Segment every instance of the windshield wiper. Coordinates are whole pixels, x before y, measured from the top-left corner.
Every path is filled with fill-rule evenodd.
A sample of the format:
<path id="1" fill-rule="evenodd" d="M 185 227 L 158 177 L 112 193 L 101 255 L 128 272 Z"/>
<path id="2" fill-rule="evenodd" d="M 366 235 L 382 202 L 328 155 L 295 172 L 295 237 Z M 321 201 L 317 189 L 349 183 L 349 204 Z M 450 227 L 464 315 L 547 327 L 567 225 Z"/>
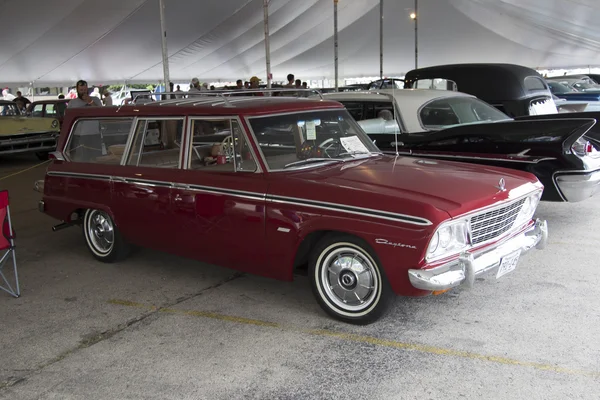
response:
<path id="1" fill-rule="evenodd" d="M 383 152 L 365 151 L 353 151 L 349 152 L 346 152 L 338 154 L 338 158 L 339 156 L 350 155 L 352 156 L 357 155 L 381 155 L 382 153 Z"/>
<path id="2" fill-rule="evenodd" d="M 292 167 L 303 165 L 314 163 L 338 162 L 343 162 L 347 161 L 345 159 L 335 158 L 308 158 L 308 159 L 296 161 L 288 164 L 284 166 L 284 170 L 285 169 Z"/>

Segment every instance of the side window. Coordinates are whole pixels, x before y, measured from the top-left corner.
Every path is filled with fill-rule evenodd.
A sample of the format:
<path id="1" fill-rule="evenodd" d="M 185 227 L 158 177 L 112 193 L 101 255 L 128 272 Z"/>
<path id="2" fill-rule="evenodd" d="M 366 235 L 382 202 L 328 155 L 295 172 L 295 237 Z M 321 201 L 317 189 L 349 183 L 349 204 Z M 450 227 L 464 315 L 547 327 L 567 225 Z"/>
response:
<path id="1" fill-rule="evenodd" d="M 366 119 L 364 115 L 363 107 L 363 103 L 359 102 L 344 101 L 343 104 L 348 111 L 351 115 L 356 121 L 360 121 L 364 119 Z"/>
<path id="2" fill-rule="evenodd" d="M 420 114 L 421 123 L 426 128 L 434 129 L 450 125 L 459 124 L 460 122 L 458 117 L 449 103 L 444 99 L 441 100 L 433 101 L 421 109 Z"/>
<path id="3" fill-rule="evenodd" d="M 237 120 L 225 118 L 208 120 L 198 119 L 192 120 L 191 127 L 192 134 L 188 159 L 190 169 L 211 171 L 242 172 L 253 172 L 257 170 L 257 164 L 251 152 L 250 147 L 243 134 L 242 129 Z"/>
<path id="4" fill-rule="evenodd" d="M 446 90 L 457 91 L 458 89 L 457 85 L 454 81 L 446 79 L 440 78 L 434 79 L 423 79 L 415 81 L 412 88 L 431 89 Z"/>
<path id="5" fill-rule="evenodd" d="M 183 129 L 183 118 L 179 119 L 152 119 L 138 120 L 132 146 L 127 163 L 126 165 L 163 168 L 178 168 L 182 145 Z"/>
<path id="6" fill-rule="evenodd" d="M 43 115 L 43 110 L 44 104 L 36 104 L 33 109 L 32 112 L 32 116 L 35 117 L 42 117 Z"/>
<path id="7" fill-rule="evenodd" d="M 78 162 L 108 164 L 119 164 L 121 160 L 129 135 L 133 119 L 131 118 L 125 118 L 121 119 L 81 119 L 76 122 L 73 128 L 71 137 L 64 154 L 73 162 Z"/>
<path id="8" fill-rule="evenodd" d="M 545 83 L 541 78 L 533 76 L 529 76 L 524 79 L 524 83 L 527 90 L 530 91 L 547 90 L 547 87 Z"/>
<path id="9" fill-rule="evenodd" d="M 55 105 L 51 103 L 47 103 L 45 109 L 45 115 L 43 116 L 50 117 L 55 117 L 57 113 L 55 107 Z"/>
<path id="10" fill-rule="evenodd" d="M 365 104 L 365 119 L 369 119 L 382 118 L 385 120 L 393 120 L 393 107 L 391 102 L 383 103 L 370 102 Z"/>

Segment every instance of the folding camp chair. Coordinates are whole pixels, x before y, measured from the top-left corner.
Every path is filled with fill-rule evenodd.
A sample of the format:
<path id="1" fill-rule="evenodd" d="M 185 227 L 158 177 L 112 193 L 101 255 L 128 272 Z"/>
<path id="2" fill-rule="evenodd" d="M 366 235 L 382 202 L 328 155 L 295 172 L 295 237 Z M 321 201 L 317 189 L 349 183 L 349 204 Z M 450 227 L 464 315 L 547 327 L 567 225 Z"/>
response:
<path id="1" fill-rule="evenodd" d="M 20 293 L 15 252 L 14 237 L 10 215 L 8 191 L 4 190 L 0 192 L 0 223 L 1 227 L 0 242 L 0 253 L 4 252 L 0 258 L 0 276 L 3 282 L 0 282 L 0 288 L 15 297 L 19 297 Z M 3 269 L 4 267 L 10 259 L 12 258 L 15 288 L 10 283 L 5 274 Z"/>

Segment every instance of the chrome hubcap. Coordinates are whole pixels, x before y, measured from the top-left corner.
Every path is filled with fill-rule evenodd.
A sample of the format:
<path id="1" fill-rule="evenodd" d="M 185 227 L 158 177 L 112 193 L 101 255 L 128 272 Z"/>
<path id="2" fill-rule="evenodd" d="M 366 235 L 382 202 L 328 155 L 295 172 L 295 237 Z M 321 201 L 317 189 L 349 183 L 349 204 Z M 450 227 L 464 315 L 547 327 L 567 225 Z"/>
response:
<path id="1" fill-rule="evenodd" d="M 100 211 L 93 211 L 89 218 L 88 227 L 88 236 L 96 251 L 103 253 L 107 253 L 112 249 L 114 241 L 114 228 L 111 220 L 106 214 Z"/>
<path id="2" fill-rule="evenodd" d="M 335 250 L 328 254 L 322 262 L 321 277 L 325 293 L 329 299 L 339 307 L 349 311 L 359 311 L 369 307 L 372 304 L 376 297 L 380 282 L 374 266 L 369 257 L 356 249 L 349 247 L 344 247 Z"/>

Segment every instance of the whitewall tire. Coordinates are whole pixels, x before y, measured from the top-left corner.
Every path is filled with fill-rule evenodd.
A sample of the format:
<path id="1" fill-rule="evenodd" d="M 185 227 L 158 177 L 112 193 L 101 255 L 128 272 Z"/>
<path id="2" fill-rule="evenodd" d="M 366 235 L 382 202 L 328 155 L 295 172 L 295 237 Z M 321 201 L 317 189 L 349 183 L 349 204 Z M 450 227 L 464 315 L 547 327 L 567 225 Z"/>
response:
<path id="1" fill-rule="evenodd" d="M 129 252 L 129 247 L 121 236 L 110 215 L 102 210 L 87 209 L 84 216 L 83 231 L 87 246 L 94 257 L 99 260 L 105 262 L 114 262 L 126 257 Z"/>
<path id="2" fill-rule="evenodd" d="M 309 276 L 313 293 L 323 310 L 335 318 L 355 324 L 367 324 L 375 321 L 386 311 L 395 296 L 374 253 L 366 243 L 360 239 L 349 235 L 339 234 L 325 236 L 315 248 L 311 255 Z"/>

